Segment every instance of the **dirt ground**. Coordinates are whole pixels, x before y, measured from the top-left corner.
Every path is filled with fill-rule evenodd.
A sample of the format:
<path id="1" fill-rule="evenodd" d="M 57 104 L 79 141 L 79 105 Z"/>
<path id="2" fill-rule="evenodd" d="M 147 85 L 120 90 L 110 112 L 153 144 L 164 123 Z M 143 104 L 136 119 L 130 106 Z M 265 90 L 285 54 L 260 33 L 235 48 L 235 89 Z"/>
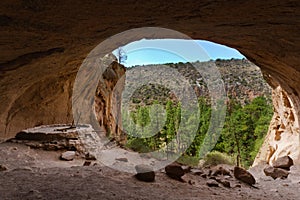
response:
<path id="1" fill-rule="evenodd" d="M 299 167 L 293 167 L 288 179 L 282 180 L 274 180 L 263 175 L 261 168 L 254 168 L 250 170 L 256 178 L 257 183 L 255 188 L 239 182 L 235 180 L 230 180 L 232 187 L 228 188 L 222 186 L 216 187 L 210 187 L 206 185 L 207 179 L 200 176 L 189 173 L 184 176 L 184 182 L 171 179 L 162 170 L 157 172 L 155 182 L 149 183 L 139 181 L 131 174 L 114 170 L 94 161 L 90 166 L 83 166 L 85 160 L 78 158 L 72 161 L 63 161 L 59 159 L 61 152 L 57 151 L 47 151 L 32 149 L 22 144 L 8 143 L 2 143 L 0 146 L 0 165 L 4 166 L 8 169 L 0 172 L 0 200 L 53 199 L 70 199 L 75 200 L 80 199 L 95 199 L 99 200 L 112 199 L 181 199 L 220 199 L 224 200 L 231 199 L 249 199 L 296 200 L 300 199 L 300 178 Z"/>

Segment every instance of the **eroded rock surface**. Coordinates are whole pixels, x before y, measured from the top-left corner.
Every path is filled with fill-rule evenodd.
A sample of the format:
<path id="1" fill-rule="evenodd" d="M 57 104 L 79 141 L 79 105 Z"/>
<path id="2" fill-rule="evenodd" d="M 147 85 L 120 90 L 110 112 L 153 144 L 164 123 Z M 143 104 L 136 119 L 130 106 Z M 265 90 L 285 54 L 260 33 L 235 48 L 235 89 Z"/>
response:
<path id="1" fill-rule="evenodd" d="M 77 125 L 73 127 L 72 125 L 60 124 L 53 125 L 45 125 L 24 130 L 18 133 L 15 138 L 8 141 L 21 144 L 24 144 L 34 149 L 41 149 L 51 151 L 56 151 L 58 150 L 67 151 L 66 155 L 62 154 L 61 158 L 65 160 L 73 160 L 75 151 L 82 157 L 88 160 L 96 160 L 97 155 L 104 144 L 101 141 L 99 137 L 97 132 L 89 125 Z M 102 134 L 106 133 L 103 130 Z"/>
<path id="2" fill-rule="evenodd" d="M 95 111 L 97 120 L 101 127 L 103 127 L 106 132 L 106 136 L 112 137 L 117 141 L 122 143 L 127 139 L 121 129 L 122 125 L 121 110 L 121 101 L 123 89 L 125 82 L 125 67 L 119 64 L 115 60 L 116 58 L 112 55 L 107 55 L 106 59 L 111 62 L 103 73 L 103 79 L 99 81 L 96 92 L 95 103 Z"/>
<path id="3" fill-rule="evenodd" d="M 266 138 L 262 147 L 258 155 L 257 156 L 253 165 L 256 165 L 261 162 L 266 161 L 272 166 L 276 160 L 281 157 L 288 156 L 293 160 L 295 164 L 300 164 L 300 138 L 299 115 L 297 114 L 298 112 L 299 101 L 295 102 L 288 96 L 287 92 L 284 91 L 281 86 L 277 85 L 273 82 L 270 83 L 276 86 L 273 90 L 272 96 L 274 108 L 274 113 Z"/>

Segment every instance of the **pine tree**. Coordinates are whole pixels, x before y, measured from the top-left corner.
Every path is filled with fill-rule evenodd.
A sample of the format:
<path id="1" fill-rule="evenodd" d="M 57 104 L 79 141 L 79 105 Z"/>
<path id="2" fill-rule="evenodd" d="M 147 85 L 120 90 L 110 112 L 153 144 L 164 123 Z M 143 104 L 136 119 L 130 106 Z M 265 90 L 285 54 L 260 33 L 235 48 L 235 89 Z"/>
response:
<path id="1" fill-rule="evenodd" d="M 139 107 L 138 112 L 137 123 L 142 129 L 142 135 L 143 135 L 147 134 L 145 133 L 145 129 L 144 129 L 151 121 L 149 114 L 149 110 L 148 107 L 144 106 L 140 106 L 142 107 Z"/>

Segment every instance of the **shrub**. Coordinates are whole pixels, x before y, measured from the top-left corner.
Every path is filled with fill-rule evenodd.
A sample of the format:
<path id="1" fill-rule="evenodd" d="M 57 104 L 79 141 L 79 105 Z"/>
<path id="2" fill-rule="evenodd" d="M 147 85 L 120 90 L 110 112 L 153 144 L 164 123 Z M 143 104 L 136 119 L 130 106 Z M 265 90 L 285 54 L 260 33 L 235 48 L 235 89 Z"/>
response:
<path id="1" fill-rule="evenodd" d="M 151 152 L 151 150 L 148 146 L 147 142 L 146 142 L 141 138 L 136 138 L 138 139 L 134 139 L 128 142 L 126 146 L 136 152 L 143 153 Z"/>
<path id="2" fill-rule="evenodd" d="M 191 156 L 183 155 L 182 156 L 178 158 L 177 162 L 185 165 L 192 166 L 198 166 L 199 160 L 199 159 L 200 158 Z"/>
<path id="3" fill-rule="evenodd" d="M 227 154 L 216 151 L 213 151 L 209 153 L 204 157 L 204 161 L 203 165 L 204 167 L 209 166 L 215 166 L 219 164 L 223 164 L 234 165 L 234 161 L 233 158 L 228 155 Z"/>

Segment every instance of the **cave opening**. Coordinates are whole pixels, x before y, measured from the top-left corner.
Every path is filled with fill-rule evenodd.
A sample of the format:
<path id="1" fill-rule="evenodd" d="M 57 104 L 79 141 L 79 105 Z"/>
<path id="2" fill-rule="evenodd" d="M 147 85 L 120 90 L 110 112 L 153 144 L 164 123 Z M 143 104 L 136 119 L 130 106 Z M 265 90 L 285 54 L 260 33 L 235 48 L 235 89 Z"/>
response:
<path id="1" fill-rule="evenodd" d="M 171 159 L 176 158 L 177 162 L 195 166 L 199 165 L 209 165 L 209 162 L 232 164 L 240 163 L 245 169 L 252 165 L 265 139 L 273 113 L 272 99 L 271 95 L 272 90 L 266 81 L 260 69 L 236 50 L 226 46 L 203 40 L 196 40 L 190 41 L 175 39 L 161 39 L 151 40 L 143 39 L 115 49 L 110 56 L 114 61 L 104 72 L 104 82 L 112 81 L 117 90 L 113 90 L 110 99 L 103 99 L 101 92 L 96 95 L 95 103 L 97 119 L 100 125 L 104 124 L 104 120 L 110 121 L 109 127 L 103 127 L 108 133 L 105 135 L 119 142 L 122 146 L 135 152 L 153 155 L 160 159 Z M 215 125 L 209 121 L 217 121 L 212 116 L 212 111 L 216 110 L 216 105 L 207 84 L 211 84 L 207 79 L 209 67 L 214 67 L 218 70 L 224 89 L 224 100 L 223 114 L 218 109 L 218 114 L 223 115 L 223 123 Z M 198 110 L 197 114 L 188 114 L 182 107 L 182 102 L 188 99 L 178 97 L 178 91 L 174 91 L 174 87 L 178 87 L 186 81 L 197 101 L 197 106 L 193 108 Z M 114 110 L 112 115 L 105 117 L 103 113 L 105 101 L 112 101 L 110 109 Z M 189 43 L 196 43 L 201 46 L 204 56 L 191 50 Z M 180 136 L 179 132 L 191 131 L 195 131 L 191 141 L 187 140 L 184 136 Z M 174 48 L 180 48 L 189 53 L 188 57 L 180 55 Z M 189 93 L 183 88 L 182 94 L 186 97 Z M 164 152 L 163 157 L 152 152 Z M 217 130 L 209 126 L 223 126 Z M 121 74 L 117 70 L 119 66 L 123 70 Z M 122 77 L 122 81 L 115 80 Z M 179 127 L 182 122 L 184 128 Z M 176 157 L 179 151 L 181 156 Z M 181 75 L 185 81 L 179 78 Z"/>
<path id="2" fill-rule="evenodd" d="M 0 89 L 1 93 L 0 116 L 0 140 L 5 141 L 25 129 L 32 127 L 53 124 L 63 138 L 60 142 L 54 141 L 26 141 L 29 146 L 19 143 L 5 142 L 0 144 L 0 199 L 196 199 L 299 199 L 299 180 L 300 148 L 300 100 L 299 35 L 300 27 L 299 20 L 300 2 L 296 0 L 242 1 L 213 1 L 209 0 L 195 1 L 138 1 L 134 0 L 124 1 L 97 0 L 93 1 L 21 0 L 17 1 L 3 0 L 1 6 L 0 24 L 2 28 L 1 34 Z M 224 169 L 217 177 L 213 175 L 221 172 L 218 168 L 204 169 L 193 168 L 183 176 L 184 182 L 173 180 L 163 170 L 154 169 L 156 177 L 155 183 L 144 183 L 123 172 L 133 165 L 133 157 L 125 158 L 126 153 L 112 152 L 106 157 L 95 157 L 94 150 L 98 150 L 97 136 L 102 134 L 102 130 L 88 126 L 78 134 L 70 123 L 75 119 L 74 125 L 98 123 L 100 127 L 107 128 L 111 141 L 103 150 L 107 152 L 114 144 L 114 128 L 118 130 L 120 126 L 109 123 L 118 117 L 108 118 L 117 114 L 113 103 L 103 109 L 102 124 L 87 114 L 94 112 L 89 107 L 94 104 L 95 89 L 91 88 L 92 96 L 88 94 L 89 87 L 79 92 L 85 99 L 79 102 L 78 106 L 87 110 L 77 114 L 72 113 L 72 98 L 73 86 L 76 75 L 84 59 L 95 46 L 109 37 L 126 30 L 133 32 L 132 27 L 164 27 L 182 32 L 195 39 L 206 39 L 236 48 L 250 60 L 261 68 L 262 72 L 273 89 L 274 115 L 258 160 L 269 163 L 267 173 L 273 177 L 267 177 L 263 173 L 264 163 L 260 168 L 254 175 L 258 184 L 253 187 L 242 183 Z M 161 29 L 151 32 L 149 28 L 145 28 L 137 34 L 127 34 L 124 40 L 106 42 L 106 48 L 96 53 L 100 53 L 99 58 L 119 47 L 142 38 L 177 38 L 172 34 L 160 35 Z M 77 154 L 82 146 L 76 148 L 75 159 L 66 161 L 60 160 L 61 154 L 67 151 L 66 146 L 78 145 L 82 141 L 86 142 L 85 147 L 90 153 L 82 156 Z M 273 162 L 288 155 L 296 163 L 288 170 L 286 166 L 275 168 Z M 155 94 L 157 90 L 169 91 L 161 85 L 139 89 L 143 92 L 149 90 Z M 106 72 L 106 77 L 117 77 L 123 73 L 121 68 L 119 73 Z M 111 165 L 123 166 L 123 170 L 116 171 L 107 168 Z M 72 153 L 64 154 L 62 159 L 71 159 L 75 149 L 71 147 Z M 165 105 L 159 105 L 152 110 L 165 110 Z M 54 151 L 41 151 L 40 147 L 55 149 Z M 107 99 L 98 105 L 106 105 L 108 98 L 107 93 L 103 93 Z M 277 177 L 276 171 L 282 173 L 284 179 Z M 90 68 L 92 75 L 96 75 L 97 71 Z M 83 76 L 79 83 L 87 83 Z M 107 159 L 108 165 L 103 164 L 102 159 Z M 97 86 L 98 82 L 92 82 L 92 86 Z M 52 132 L 46 132 L 51 139 Z M 91 59 L 91 64 L 98 64 Z M 115 82 L 108 82 L 110 87 Z M 285 160 L 290 167 L 290 160 Z M 153 166 L 151 161 L 148 165 Z"/>

